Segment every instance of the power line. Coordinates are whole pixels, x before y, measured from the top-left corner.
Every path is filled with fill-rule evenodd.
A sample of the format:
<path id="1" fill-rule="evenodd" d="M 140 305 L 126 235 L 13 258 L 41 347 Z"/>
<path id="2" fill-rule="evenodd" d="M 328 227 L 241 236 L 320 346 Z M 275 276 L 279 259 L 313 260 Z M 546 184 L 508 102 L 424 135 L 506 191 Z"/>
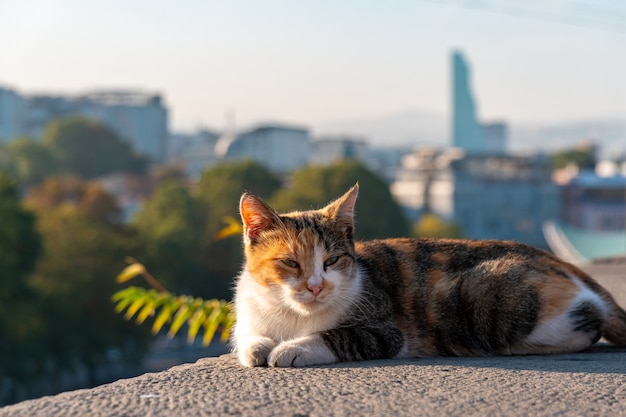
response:
<path id="1" fill-rule="evenodd" d="M 477 11 L 501 14 L 553 23 L 563 24 L 594 29 L 599 29 L 623 34 L 626 33 L 626 7 L 615 2 L 603 3 L 598 1 L 590 2 L 581 0 L 555 3 L 549 1 L 535 2 L 508 0 L 490 0 L 486 1 L 458 0 L 418 0 L 426 3 L 463 8 Z M 555 8 L 551 9 L 552 4 Z"/>

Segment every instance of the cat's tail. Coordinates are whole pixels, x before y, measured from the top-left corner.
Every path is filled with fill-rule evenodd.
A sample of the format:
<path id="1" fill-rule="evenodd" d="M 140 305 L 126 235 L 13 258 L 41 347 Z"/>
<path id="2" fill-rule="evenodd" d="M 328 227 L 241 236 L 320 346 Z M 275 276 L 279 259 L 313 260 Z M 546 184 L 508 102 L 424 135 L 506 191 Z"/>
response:
<path id="1" fill-rule="evenodd" d="M 583 271 L 577 268 L 572 266 L 571 271 L 586 284 L 586 286 L 598 294 L 605 302 L 606 312 L 604 321 L 601 328 L 602 336 L 612 344 L 620 346 L 626 346 L 626 311 L 618 305 L 611 293 L 605 288 Z"/>
<path id="2" fill-rule="evenodd" d="M 613 344 L 620 346 L 626 346 L 626 312 L 611 298 L 609 305 L 610 309 L 602 330 L 603 337 Z"/>

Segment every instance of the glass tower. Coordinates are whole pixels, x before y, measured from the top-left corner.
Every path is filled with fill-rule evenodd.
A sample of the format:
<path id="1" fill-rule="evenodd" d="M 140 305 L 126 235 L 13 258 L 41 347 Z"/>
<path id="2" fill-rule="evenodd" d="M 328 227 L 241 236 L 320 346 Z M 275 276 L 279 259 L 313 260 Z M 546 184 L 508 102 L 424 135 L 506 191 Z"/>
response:
<path id="1" fill-rule="evenodd" d="M 486 140 L 482 127 L 477 120 L 475 106 L 470 87 L 470 70 L 463 56 L 458 50 L 452 53 L 452 81 L 453 85 L 452 96 L 453 107 L 452 118 L 452 142 L 453 146 L 463 149 L 466 153 L 484 153 L 486 150 Z"/>

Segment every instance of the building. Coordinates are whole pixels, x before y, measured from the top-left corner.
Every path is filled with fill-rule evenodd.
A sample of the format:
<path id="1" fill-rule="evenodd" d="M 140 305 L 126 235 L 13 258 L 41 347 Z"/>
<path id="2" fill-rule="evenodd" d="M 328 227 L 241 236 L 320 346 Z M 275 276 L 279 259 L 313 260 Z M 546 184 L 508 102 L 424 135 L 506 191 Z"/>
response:
<path id="1" fill-rule="evenodd" d="M 367 163 L 368 157 L 368 145 L 366 140 L 349 137 L 323 137 L 313 142 L 313 151 L 309 161 L 312 164 L 328 164 L 339 160 L 352 159 Z"/>
<path id="2" fill-rule="evenodd" d="M 552 182 L 551 175 L 552 169 L 550 159 L 541 155 L 532 156 L 484 155 L 469 155 L 451 163 L 454 174 L 454 219 L 461 227 L 466 238 L 514 240 L 539 247 L 548 248 L 543 233 L 543 222 L 556 218 L 560 210 L 559 188 Z"/>
<path id="3" fill-rule="evenodd" d="M 584 171 L 562 186 L 562 210 L 560 218 L 565 224 L 581 230 L 603 232 L 626 231 L 626 176 L 618 175 L 607 177 L 603 177 L 588 171 Z"/>
<path id="4" fill-rule="evenodd" d="M 25 97 L 27 104 L 27 113 L 24 134 L 31 137 L 39 139 L 43 136 L 46 127 L 52 120 L 76 115 L 80 115 L 78 107 L 71 98 L 63 96 L 35 95 Z"/>
<path id="5" fill-rule="evenodd" d="M 308 129 L 304 128 L 279 125 L 263 125 L 239 134 L 227 133 L 219 138 L 215 146 L 215 153 L 218 159 L 228 161 L 250 159 L 264 165 L 269 169 L 280 174 L 288 173 L 307 164 L 313 148 Z"/>
<path id="6" fill-rule="evenodd" d="M 76 113 L 100 121 L 116 132 L 121 138 L 129 140 L 135 150 L 150 157 L 154 162 L 165 162 L 167 153 L 168 125 L 168 110 L 163 104 L 161 95 L 136 91 L 99 91 L 76 97 Z"/>
<path id="7" fill-rule="evenodd" d="M 477 110 L 471 87 L 471 74 L 469 66 L 461 53 L 457 51 L 452 53 L 452 146 L 459 148 L 469 154 L 506 154 L 508 138 L 508 125 L 502 121 L 487 123 L 481 123 L 477 115 Z"/>
<path id="8" fill-rule="evenodd" d="M 413 221 L 417 221 L 424 212 L 429 212 L 447 220 L 454 220 L 454 173 L 452 169 L 452 161 L 465 157 L 463 151 L 455 148 L 440 149 L 422 148 L 407 154 L 403 157 L 400 169 L 395 180 L 391 185 L 391 193 L 403 207 L 408 218 Z"/>
<path id="9" fill-rule="evenodd" d="M 470 85 L 470 70 L 463 56 L 460 52 L 456 51 L 452 55 L 452 102 L 453 106 L 452 113 L 452 146 L 462 149 L 467 153 L 484 153 L 487 149 L 486 142 L 483 130 L 477 118 L 475 104 Z"/>
<path id="10" fill-rule="evenodd" d="M 499 122 L 495 122 L 482 124 L 483 133 L 485 140 L 485 152 L 491 154 L 505 154 L 507 149 L 508 137 L 508 127 L 506 123 L 501 121 Z"/>
<path id="11" fill-rule="evenodd" d="M 547 221 L 544 225 L 544 234 L 549 246 L 553 253 L 565 260 L 577 264 L 583 264 L 602 259 L 619 258 L 626 259 L 626 234 L 623 230 L 605 231 L 593 231 L 580 229 L 555 221 Z"/>
<path id="12" fill-rule="evenodd" d="M 397 178 L 402 169 L 402 163 L 404 156 L 411 152 L 411 148 L 407 147 L 378 147 L 374 148 L 371 148 L 368 153 L 368 168 L 379 175 L 390 183 L 393 183 Z"/>
<path id="13" fill-rule="evenodd" d="M 614 161 L 602 161 L 596 165 L 595 172 L 589 170 L 580 172 L 576 167 L 568 167 L 556 173 L 555 177 L 560 184 L 562 201 L 560 216 L 544 226 L 544 234 L 553 252 L 568 261 L 580 264 L 603 258 L 626 257 L 626 164 L 622 165 L 621 171 Z"/>
<path id="14" fill-rule="evenodd" d="M 172 134 L 169 141 L 168 160 L 169 163 L 182 166 L 189 177 L 194 179 L 198 179 L 206 168 L 216 163 L 217 159 L 215 152 L 215 147 L 220 136 L 215 132 L 204 129 L 192 134 Z"/>
<path id="15" fill-rule="evenodd" d="M 0 143 L 10 141 L 16 137 L 24 134 L 26 125 L 27 113 L 27 107 L 25 99 L 13 90 L 0 87 Z"/>
<path id="16" fill-rule="evenodd" d="M 164 162 L 166 157 L 166 149 L 168 134 L 168 110 L 164 105 L 160 95 L 138 91 L 99 91 L 77 96 L 39 95 L 23 96 L 11 90 L 0 89 L 0 141 L 7 141 L 21 135 L 41 138 L 48 123 L 55 119 L 73 116 L 81 116 L 100 121 L 116 133 L 124 140 L 128 140 L 136 151 L 149 157 L 155 162 Z"/>
<path id="17" fill-rule="evenodd" d="M 467 155 L 458 148 L 417 150 L 405 157 L 398 177 L 391 187 L 392 194 L 405 208 L 411 219 L 415 221 L 425 212 L 432 213 L 461 227 L 463 235 L 468 238 L 512 240 L 547 248 L 543 233 L 543 222 L 556 218 L 559 212 L 559 188 L 551 182 L 551 165 L 548 158 L 539 156 L 481 155 Z"/>

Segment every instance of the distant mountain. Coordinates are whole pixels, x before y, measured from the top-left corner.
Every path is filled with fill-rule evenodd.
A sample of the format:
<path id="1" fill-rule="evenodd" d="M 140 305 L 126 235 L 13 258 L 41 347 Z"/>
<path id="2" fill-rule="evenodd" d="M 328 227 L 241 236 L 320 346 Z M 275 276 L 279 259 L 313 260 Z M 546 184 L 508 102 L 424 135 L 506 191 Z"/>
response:
<path id="1" fill-rule="evenodd" d="M 547 124 L 528 124 L 512 125 L 510 133 L 510 149 L 514 151 L 523 151 L 538 150 L 549 151 L 571 147 L 584 142 L 593 142 L 599 145 L 601 155 L 607 157 L 615 156 L 626 152 L 626 119 L 622 120 L 593 120 Z"/>
<path id="2" fill-rule="evenodd" d="M 345 135 L 365 138 L 373 147 L 384 146 L 445 146 L 450 144 L 450 125 L 449 116 L 431 111 L 417 110 L 408 110 L 391 114 L 369 118 L 330 121 L 318 123 L 312 126 L 312 133 L 316 136 Z M 509 123 L 509 150 L 516 152 L 543 151 L 547 152 L 575 146 L 580 143 L 592 141 L 599 144 L 602 156 L 613 156 L 626 152 L 626 119 L 589 120 L 555 123 Z"/>
<path id="3" fill-rule="evenodd" d="M 329 121 L 316 124 L 312 128 L 314 136 L 341 135 L 361 137 L 367 140 L 373 146 L 404 146 L 408 145 L 423 146 L 442 146 L 447 144 L 449 140 L 448 116 L 430 111 L 414 110 L 408 110 L 391 114 L 369 118 Z"/>

